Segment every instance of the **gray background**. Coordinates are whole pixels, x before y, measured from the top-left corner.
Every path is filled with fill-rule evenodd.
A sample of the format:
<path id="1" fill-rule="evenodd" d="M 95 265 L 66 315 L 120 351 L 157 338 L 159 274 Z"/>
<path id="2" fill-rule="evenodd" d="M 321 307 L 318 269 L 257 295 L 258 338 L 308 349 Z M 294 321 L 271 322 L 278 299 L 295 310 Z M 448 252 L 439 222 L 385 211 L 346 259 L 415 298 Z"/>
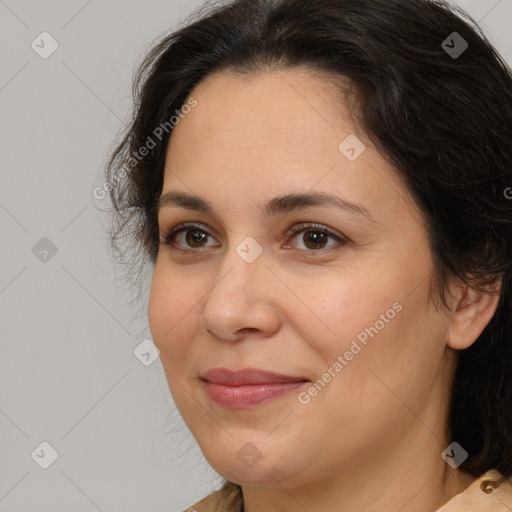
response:
<path id="1" fill-rule="evenodd" d="M 221 479 L 206 463 L 174 407 L 159 359 L 146 367 L 133 352 L 149 334 L 144 307 L 127 305 L 131 297 L 118 282 L 106 241 L 107 216 L 100 211 L 110 204 L 93 198 L 93 188 L 103 185 L 102 172 L 108 150 L 130 112 L 132 72 L 151 42 L 165 31 L 171 29 L 203 2 L 173 0 L 125 1 L 73 0 L 0 0 L 0 224 L 2 243 L 0 262 L 0 512 L 102 512 L 182 511 L 219 486 Z M 512 0 L 465 0 L 456 2 L 476 18 L 507 61 L 512 62 Z M 30 45 L 35 40 L 41 52 L 50 49 L 50 40 L 37 37 L 46 30 L 58 43 L 57 51 L 44 60 Z M 52 457 L 43 442 L 48 442 L 59 455 L 46 470 L 39 466 Z"/>

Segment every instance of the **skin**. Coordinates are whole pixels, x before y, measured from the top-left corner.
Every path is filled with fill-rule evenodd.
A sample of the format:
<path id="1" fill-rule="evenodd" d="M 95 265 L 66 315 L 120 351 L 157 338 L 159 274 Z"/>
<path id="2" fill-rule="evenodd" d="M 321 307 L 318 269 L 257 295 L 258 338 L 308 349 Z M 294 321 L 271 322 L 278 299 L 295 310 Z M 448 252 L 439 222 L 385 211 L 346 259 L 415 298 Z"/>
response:
<path id="1" fill-rule="evenodd" d="M 224 477 L 242 486 L 246 512 L 287 512 L 307 510 L 321 512 L 373 511 L 432 512 L 469 486 L 475 477 L 448 466 L 440 456 L 449 443 L 446 433 L 448 401 L 457 352 L 474 342 L 494 313 L 498 300 L 453 281 L 448 310 L 436 310 L 429 299 L 429 280 L 433 266 L 422 216 L 390 165 L 352 121 L 350 108 L 328 77 L 304 68 L 244 75 L 221 72 L 200 83 L 191 94 L 199 104 L 174 128 L 168 147 L 163 192 L 178 191 L 199 196 L 211 202 L 217 213 L 213 215 L 167 204 L 159 212 L 161 242 L 165 232 L 183 222 L 195 222 L 209 236 L 198 242 L 182 233 L 173 239 L 181 249 L 162 243 L 154 270 L 147 316 L 175 404 L 211 466 Z M 403 307 L 346 365 L 307 405 L 299 403 L 297 390 L 272 402 L 243 410 L 224 409 L 210 399 L 199 376 L 208 369 L 223 367 L 235 369 L 254 367 L 316 381 L 347 351 L 358 334 L 376 323 L 397 302 Z M 365 207 L 372 218 L 331 206 L 313 207 L 265 217 L 258 207 L 280 194 L 328 192 Z M 302 222 L 319 224 L 348 239 L 344 245 L 329 237 L 313 251 L 310 231 L 289 236 L 289 229 Z M 350 134 L 356 134 L 367 148 L 355 161 L 349 161 L 337 147 Z M 247 263 L 235 250 L 248 236 L 254 238 L 264 251 L 253 263 Z M 248 442 L 255 446 L 262 457 L 251 468 L 243 464 L 236 455 Z"/>

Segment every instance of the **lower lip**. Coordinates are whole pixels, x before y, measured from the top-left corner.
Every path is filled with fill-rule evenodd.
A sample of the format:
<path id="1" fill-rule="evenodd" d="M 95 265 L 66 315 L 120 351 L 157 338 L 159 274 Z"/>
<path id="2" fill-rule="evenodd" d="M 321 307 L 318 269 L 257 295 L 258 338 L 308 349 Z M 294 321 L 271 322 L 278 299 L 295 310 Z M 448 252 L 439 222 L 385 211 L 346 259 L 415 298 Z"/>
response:
<path id="1" fill-rule="evenodd" d="M 235 409 L 242 409 L 249 408 L 266 403 L 285 395 L 307 383 L 305 382 L 270 383 L 264 384 L 235 386 L 231 386 L 205 381 L 206 387 L 212 400 L 223 407 Z"/>

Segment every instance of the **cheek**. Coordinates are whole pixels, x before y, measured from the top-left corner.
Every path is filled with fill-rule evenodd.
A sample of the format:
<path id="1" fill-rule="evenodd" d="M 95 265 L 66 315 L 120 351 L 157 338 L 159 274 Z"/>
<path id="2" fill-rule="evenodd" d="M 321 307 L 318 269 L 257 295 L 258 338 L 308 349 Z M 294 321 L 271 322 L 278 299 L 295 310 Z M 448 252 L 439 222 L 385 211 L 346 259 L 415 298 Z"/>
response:
<path id="1" fill-rule="evenodd" d="M 313 306 L 316 318 L 313 323 L 319 328 L 314 330 L 306 317 L 296 312 L 295 316 L 303 327 L 302 332 L 305 338 L 324 363 L 324 369 L 316 366 L 317 376 L 321 378 L 334 364 L 339 363 L 330 373 L 343 374 L 343 378 L 333 379 L 337 383 L 332 387 L 349 386 L 352 392 L 358 390 L 363 391 L 369 381 L 376 381 L 376 375 L 401 388 L 408 387 L 407 379 L 414 374 L 432 380 L 443 351 L 443 321 L 441 315 L 434 314 L 428 303 L 428 288 L 426 282 L 411 293 L 410 279 L 401 278 L 399 272 L 383 272 L 373 278 L 354 275 L 334 285 L 335 279 L 327 280 L 308 295 L 303 287 L 302 299 Z M 382 388 L 383 384 L 376 383 Z"/>
<path id="2" fill-rule="evenodd" d="M 302 327 L 300 331 L 327 364 L 332 364 L 338 356 L 342 356 L 353 347 L 354 354 L 346 354 L 351 360 L 360 357 L 364 349 L 369 346 L 371 340 L 384 337 L 401 313 L 397 310 L 402 308 L 390 291 L 394 289 L 390 282 L 385 286 L 376 287 L 374 279 L 353 275 L 342 278 L 335 276 L 317 282 L 311 287 L 301 284 L 300 295 L 303 302 L 310 307 L 308 312 L 303 307 L 294 312 L 295 319 Z M 360 349 L 354 346 L 354 342 L 359 343 Z"/>
<path id="3" fill-rule="evenodd" d="M 386 299 L 370 309 L 365 309 L 365 314 L 352 323 L 352 336 L 344 338 L 340 344 L 338 352 L 344 351 L 342 377 L 337 379 L 335 385 L 339 391 L 333 399 L 345 404 L 347 391 L 353 403 L 366 403 L 368 413 L 384 419 L 407 410 L 406 404 L 411 407 L 418 406 L 426 400 L 439 371 L 439 365 L 444 353 L 443 322 L 442 317 L 432 313 L 426 298 L 426 289 L 416 297 L 410 296 L 395 301 Z"/>
<path id="4" fill-rule="evenodd" d="M 181 340 L 192 340 L 193 319 L 198 311 L 194 307 L 201 295 L 196 296 L 191 288 L 190 278 L 184 277 L 180 279 L 179 275 L 170 275 L 170 273 L 157 264 L 153 273 L 148 308 L 148 321 L 154 344 L 161 350 L 161 358 L 163 362 L 170 362 L 183 360 L 187 353 L 189 343 Z"/>

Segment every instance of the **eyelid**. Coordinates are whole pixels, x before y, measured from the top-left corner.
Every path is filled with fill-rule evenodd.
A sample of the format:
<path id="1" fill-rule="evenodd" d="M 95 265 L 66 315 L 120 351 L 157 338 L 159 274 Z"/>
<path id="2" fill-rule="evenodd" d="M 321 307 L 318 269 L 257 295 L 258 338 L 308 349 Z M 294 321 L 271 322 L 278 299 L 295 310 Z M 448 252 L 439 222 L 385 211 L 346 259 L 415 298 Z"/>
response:
<path id="1" fill-rule="evenodd" d="M 299 233 L 310 230 L 311 231 L 322 231 L 339 240 L 349 241 L 348 238 L 334 230 L 325 225 L 316 223 L 308 222 L 299 222 L 287 231 L 286 236 L 294 236 Z"/>
<path id="2" fill-rule="evenodd" d="M 295 238 L 299 234 L 309 231 L 326 233 L 330 238 L 335 240 L 338 243 L 324 248 L 307 250 L 303 249 L 296 249 L 293 247 L 290 249 L 303 253 L 314 253 L 327 254 L 336 249 L 351 242 L 348 238 L 327 226 L 321 224 L 309 222 L 303 222 L 293 226 L 286 234 L 287 237 Z M 288 244 L 286 248 L 291 247 Z"/>
<path id="3" fill-rule="evenodd" d="M 193 249 L 183 249 L 172 241 L 171 242 L 171 238 L 173 238 L 178 234 L 184 231 L 196 229 L 197 230 L 202 231 L 210 237 L 214 238 L 210 231 L 212 229 L 200 223 L 196 222 L 185 222 L 177 225 L 167 230 L 164 229 L 161 238 L 164 240 L 159 242 L 162 245 L 169 245 L 174 247 L 178 250 L 189 252 L 200 252 L 203 248 Z"/>
<path id="4" fill-rule="evenodd" d="M 293 238 L 298 234 L 309 231 L 317 231 L 326 233 L 331 238 L 336 240 L 338 244 L 328 247 L 315 250 L 296 249 L 292 247 L 292 250 L 298 251 L 302 253 L 311 253 L 315 252 L 326 253 L 332 249 L 351 242 L 349 238 L 326 226 L 321 224 L 310 222 L 299 222 L 287 231 L 285 236 Z M 209 247 L 192 248 L 184 249 L 177 244 L 171 239 L 182 232 L 195 229 L 203 232 L 211 238 L 215 238 L 210 232 L 210 228 L 198 222 L 185 222 L 177 225 L 168 230 L 164 230 L 162 235 L 163 241 L 159 241 L 161 245 L 168 245 L 177 250 L 190 253 L 201 253 L 207 251 Z M 287 244 L 286 248 L 290 248 Z"/>

